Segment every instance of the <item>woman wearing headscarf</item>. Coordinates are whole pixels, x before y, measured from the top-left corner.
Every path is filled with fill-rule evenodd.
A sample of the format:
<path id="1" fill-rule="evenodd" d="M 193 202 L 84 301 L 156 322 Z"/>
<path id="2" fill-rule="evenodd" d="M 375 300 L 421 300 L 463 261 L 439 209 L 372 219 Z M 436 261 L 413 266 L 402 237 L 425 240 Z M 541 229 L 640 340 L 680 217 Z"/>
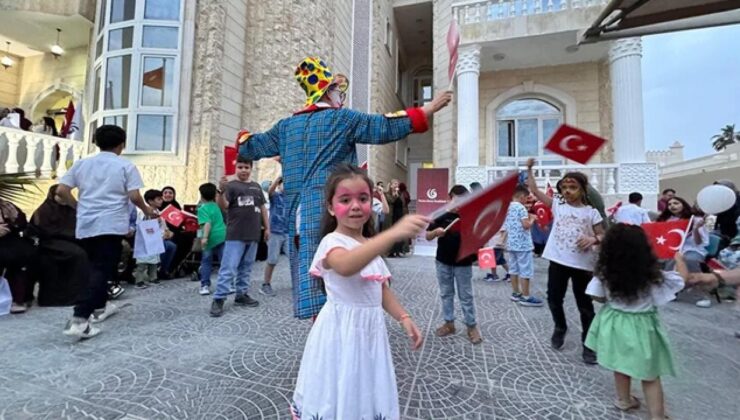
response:
<path id="1" fill-rule="evenodd" d="M 38 278 L 40 282 L 38 300 L 39 306 L 68 306 L 74 304 L 79 288 L 88 282 L 89 272 L 88 259 L 84 250 L 78 243 L 75 237 L 76 219 L 76 210 L 62 202 L 56 193 L 58 186 L 53 184 L 50 188 L 46 199 L 34 213 L 31 219 L 31 231 L 39 238 L 38 269 Z"/>
<path id="2" fill-rule="evenodd" d="M 23 236 L 27 226 L 27 220 L 25 214 L 14 204 L 0 198 L 0 276 L 3 272 L 9 284 L 13 300 L 10 313 L 22 313 L 26 311 L 28 302 L 33 302 L 33 282 L 27 270 L 33 262 L 35 254 L 35 249 L 32 243 Z"/>
<path id="3" fill-rule="evenodd" d="M 386 217 L 385 222 L 384 230 L 388 229 L 402 218 L 408 212 L 403 195 L 400 190 L 400 182 L 396 179 L 392 179 L 389 185 L 389 189 L 386 193 L 386 198 L 390 211 L 390 217 Z M 389 257 L 399 257 L 403 254 L 405 241 L 401 241 L 394 244 L 389 253 Z"/>
<path id="4" fill-rule="evenodd" d="M 14 107 L 13 112 L 19 114 L 20 120 L 20 128 L 25 131 L 30 131 L 33 124 L 29 119 L 25 118 L 25 112 L 23 109 L 19 108 L 15 108 Z"/>
<path id="5" fill-rule="evenodd" d="M 167 223 L 168 229 L 174 234 L 170 240 L 176 244 L 177 248 L 176 253 L 170 266 L 175 276 L 177 268 L 187 256 L 191 250 L 196 236 L 196 232 L 186 232 L 182 224 L 179 228 Z M 165 186 L 162 190 L 163 203 L 159 210 L 164 210 L 167 206 L 171 205 L 179 210 L 183 209 L 181 205 L 176 198 L 176 190 L 171 186 Z M 166 277 L 171 277 L 171 273 L 160 273 Z M 182 273 L 187 275 L 188 273 Z"/>

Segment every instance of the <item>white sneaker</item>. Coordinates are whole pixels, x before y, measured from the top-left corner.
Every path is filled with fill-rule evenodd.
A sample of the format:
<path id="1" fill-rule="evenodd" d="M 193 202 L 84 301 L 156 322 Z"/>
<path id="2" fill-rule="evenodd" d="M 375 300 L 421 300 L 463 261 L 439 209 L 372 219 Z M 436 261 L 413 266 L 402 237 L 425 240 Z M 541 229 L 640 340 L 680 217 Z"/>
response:
<path id="1" fill-rule="evenodd" d="M 199 290 L 199 294 L 204 296 L 210 294 L 210 291 L 209 286 L 201 286 Z"/>
<path id="2" fill-rule="evenodd" d="M 703 308 L 709 308 L 713 305 L 712 304 L 710 299 L 703 299 L 696 302 L 696 306 Z"/>
<path id="3" fill-rule="evenodd" d="M 73 320 L 67 321 L 67 323 L 63 332 L 64 335 L 76 337 L 82 339 L 90 338 L 98 335 L 101 331 L 97 328 L 91 325 L 86 321 L 81 322 Z"/>
<path id="4" fill-rule="evenodd" d="M 104 321 L 108 318 L 114 315 L 120 311 L 120 308 L 112 303 L 108 302 L 103 310 L 97 310 L 92 314 L 90 318 L 90 322 L 95 323 L 99 323 Z"/>

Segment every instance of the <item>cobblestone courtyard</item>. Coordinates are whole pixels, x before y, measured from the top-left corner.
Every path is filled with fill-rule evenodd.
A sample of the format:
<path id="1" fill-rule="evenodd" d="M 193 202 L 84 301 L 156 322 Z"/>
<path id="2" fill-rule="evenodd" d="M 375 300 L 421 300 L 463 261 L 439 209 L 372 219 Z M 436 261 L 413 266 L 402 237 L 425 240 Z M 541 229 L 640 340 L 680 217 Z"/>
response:
<path id="1" fill-rule="evenodd" d="M 286 259 L 281 261 L 274 284 L 279 296 L 270 299 L 255 293 L 261 304 L 257 309 L 227 307 L 226 315 L 218 320 L 207 316 L 210 298 L 197 295 L 197 284 L 178 279 L 146 290 L 129 289 L 117 304 L 126 306 L 120 314 L 102 324 L 103 334 L 89 341 L 73 342 L 60 332 L 71 311 L 67 308 L 34 308 L 25 315 L 0 317 L 0 418 L 5 419 L 243 419 L 289 419 L 289 404 L 309 324 L 292 319 Z M 485 341 L 477 347 L 468 343 L 461 328 L 455 337 L 440 339 L 432 335 L 441 318 L 432 258 L 415 257 L 389 261 L 395 277 L 393 286 L 427 338 L 422 350 L 413 353 L 400 329 L 391 321 L 390 332 L 404 419 L 638 419 L 647 415 L 644 409 L 634 415 L 624 415 L 612 407 L 613 391 L 611 372 L 581 363 L 578 316 L 571 294 L 568 299 L 570 331 L 563 352 L 553 352 L 548 345 L 552 324 L 547 308 L 523 308 L 510 303 L 507 283 L 485 284 L 478 270 L 475 290 L 479 324 Z M 681 370 L 680 377 L 664 379 L 668 409 L 673 419 L 735 419 L 740 411 L 740 340 L 733 337 L 733 329 L 739 325 L 740 315 L 729 303 L 702 310 L 688 300 L 671 303 L 663 312 Z M 535 291 L 544 298 L 545 263 L 538 260 Z M 259 262 L 252 278 L 261 280 L 263 265 Z"/>

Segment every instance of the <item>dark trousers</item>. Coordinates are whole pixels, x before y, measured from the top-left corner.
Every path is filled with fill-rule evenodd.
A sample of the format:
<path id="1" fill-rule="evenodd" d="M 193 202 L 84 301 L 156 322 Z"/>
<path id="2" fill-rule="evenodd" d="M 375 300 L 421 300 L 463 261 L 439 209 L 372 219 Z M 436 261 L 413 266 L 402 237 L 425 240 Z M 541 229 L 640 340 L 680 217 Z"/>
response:
<path id="1" fill-rule="evenodd" d="M 81 243 L 88 256 L 90 271 L 87 284 L 81 288 L 74 311 L 74 316 L 87 319 L 96 309 L 104 308 L 108 297 L 108 282 L 114 280 L 117 275 L 117 266 L 121 257 L 123 237 L 118 235 L 103 235 L 83 239 Z"/>
<path id="2" fill-rule="evenodd" d="M 39 282 L 38 306 L 68 306 L 74 304 L 81 288 L 87 285 L 87 280 L 90 272 L 88 264 L 87 254 L 77 241 L 62 239 L 45 239 L 40 241 L 39 252 L 39 265 L 36 270 L 36 278 Z"/>
<path id="3" fill-rule="evenodd" d="M 562 265 L 555 262 L 550 262 L 548 273 L 548 280 L 547 297 L 548 303 L 553 319 L 556 331 L 563 332 L 567 331 L 567 325 L 565 313 L 563 305 L 569 279 L 572 280 L 572 288 L 580 315 L 582 327 L 582 340 L 584 342 L 594 316 L 594 307 L 591 299 L 585 292 L 588 284 L 592 277 L 592 273 L 587 271 Z"/>
<path id="4" fill-rule="evenodd" d="M 0 238 L 0 276 L 2 276 L 4 271 L 11 290 L 13 301 L 18 304 L 22 304 L 33 300 L 33 281 L 28 271 L 35 259 L 36 250 L 32 243 L 26 239 L 17 236 L 12 233 Z"/>

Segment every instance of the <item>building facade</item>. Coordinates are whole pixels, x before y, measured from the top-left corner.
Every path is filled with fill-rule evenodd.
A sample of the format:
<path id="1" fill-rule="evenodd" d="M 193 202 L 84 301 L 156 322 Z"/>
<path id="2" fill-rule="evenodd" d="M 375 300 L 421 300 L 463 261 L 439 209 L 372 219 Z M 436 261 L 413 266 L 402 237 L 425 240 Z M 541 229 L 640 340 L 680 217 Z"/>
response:
<path id="1" fill-rule="evenodd" d="M 543 184 L 571 169 L 584 170 L 610 201 L 635 190 L 644 193 L 649 204 L 657 192 L 657 166 L 645 161 L 639 38 L 578 47 L 577 37 L 598 15 L 606 2 L 599 0 L 503 0 L 499 1 L 405 0 L 330 0 L 314 2 L 240 0 L 78 0 L 62 2 L 0 0 L 0 41 L 11 41 L 9 52 L 16 64 L 0 72 L 0 107 L 22 107 L 33 121 L 50 114 L 59 122 L 70 99 L 83 114 L 83 134 L 81 142 L 0 127 L 0 170 L 34 172 L 42 179 L 62 175 L 72 161 L 95 150 L 90 134 L 101 124 L 115 124 L 127 129 L 129 139 L 125 153 L 141 170 L 147 187 L 175 186 L 183 202 L 195 202 L 200 183 L 218 180 L 223 172 L 223 147 L 232 145 L 239 128 L 260 132 L 301 107 L 305 97 L 292 76 L 294 67 L 305 55 L 319 55 L 350 80 L 348 106 L 362 111 L 384 113 L 426 103 L 436 92 L 449 88 L 446 34 L 454 15 L 462 35 L 453 104 L 433 117 L 431 131 L 385 146 L 359 146 L 360 161 L 367 161 L 371 177 L 385 181 L 395 178 L 407 183 L 415 199 L 416 171 L 423 167 L 449 167 L 453 183 L 491 182 L 506 171 L 522 166 L 528 156 L 539 157 L 538 178 Z M 559 124 L 566 122 L 611 139 L 592 165 L 582 167 L 544 152 L 544 142 Z M 274 179 L 280 172 L 278 161 L 267 159 L 257 163 L 256 180 Z M 60 44 L 66 51 L 58 58 L 48 51 L 58 28 L 62 29 Z"/>

